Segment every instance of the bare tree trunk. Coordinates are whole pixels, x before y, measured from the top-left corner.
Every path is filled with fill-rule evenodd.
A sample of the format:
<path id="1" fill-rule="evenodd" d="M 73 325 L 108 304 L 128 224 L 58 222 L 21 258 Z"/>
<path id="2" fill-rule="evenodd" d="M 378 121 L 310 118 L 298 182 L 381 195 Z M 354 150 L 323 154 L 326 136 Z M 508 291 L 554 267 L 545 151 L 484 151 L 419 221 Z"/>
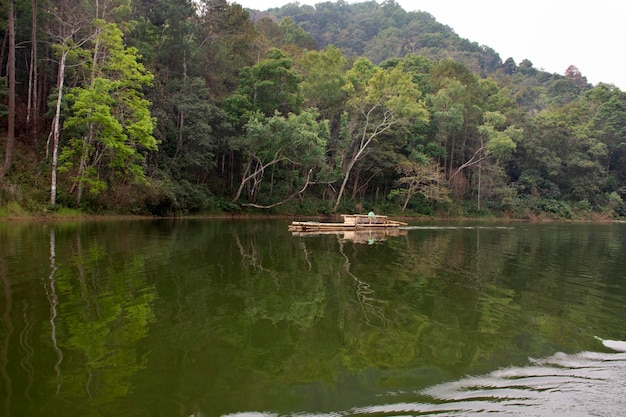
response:
<path id="1" fill-rule="evenodd" d="M 231 203 L 236 203 L 239 199 L 245 186 L 252 180 L 254 180 L 254 184 L 252 187 L 252 200 L 256 203 L 256 197 L 264 171 L 269 167 L 274 165 L 284 160 L 284 157 L 280 156 L 280 152 L 276 152 L 274 159 L 265 164 L 263 164 L 255 155 L 253 158 L 257 158 L 257 167 L 253 169 L 252 166 L 253 162 L 254 162 L 252 158 L 249 160 L 248 165 L 245 171 L 237 192 Z M 251 174 L 248 173 L 252 170 Z"/>
<path id="2" fill-rule="evenodd" d="M 83 176 L 86 170 L 87 166 L 88 142 L 90 142 L 90 138 L 84 138 L 83 143 L 81 157 L 79 161 L 78 175 L 77 176 L 79 179 L 77 188 L 76 201 L 77 205 L 81 205 L 80 204 L 82 200 L 83 190 L 83 182 L 80 180 Z M 93 129 L 93 124 L 90 123 L 89 127 L 90 131 L 89 135 L 90 137 L 94 134 L 91 132 Z"/>
<path id="3" fill-rule="evenodd" d="M 449 164 L 448 173 L 449 179 L 453 175 L 454 159 L 454 155 L 456 140 L 456 135 L 453 135 L 449 154 L 450 154 Z"/>
<path id="4" fill-rule="evenodd" d="M 357 194 L 359 190 L 360 170 L 357 170 L 354 180 L 352 194 L 351 199 L 352 201 L 356 200 Z"/>
<path id="5" fill-rule="evenodd" d="M 15 74 L 15 27 L 14 4 L 14 0 L 9 0 L 8 9 L 8 36 L 9 44 L 8 67 L 8 125 L 4 169 L 0 174 L 0 178 L 11 169 L 13 161 L 13 154 L 15 143 L 15 115 L 16 111 L 15 104 L 16 87 Z"/>
<path id="6" fill-rule="evenodd" d="M 175 161 L 179 153 L 182 148 L 184 135 L 183 136 L 184 120 L 184 110 L 179 110 L 177 125 L 178 129 L 177 142 L 175 153 L 170 164 L 170 168 L 172 168 Z"/>
<path id="7" fill-rule="evenodd" d="M 340 203 L 348 181 L 349 177 L 349 175 L 355 163 L 355 161 L 353 158 L 348 164 L 344 178 L 340 187 L 338 195 L 335 204 L 333 208 L 333 212 L 337 212 L 336 211 Z"/>
<path id="8" fill-rule="evenodd" d="M 269 209 L 285 203 L 297 196 L 302 200 L 302 195 L 306 190 L 308 186 L 312 184 L 316 184 L 315 182 L 311 182 L 310 179 L 313 169 L 310 169 L 307 175 L 305 184 L 302 189 L 292 194 L 285 199 L 279 202 L 264 206 L 253 203 L 242 204 L 242 206 L 259 208 L 262 209 Z"/>
<path id="9" fill-rule="evenodd" d="M 5 34 L 2 41 L 2 45 L 0 49 L 0 63 L 4 62 L 4 56 L 6 47 L 8 40 L 9 34 L 9 30 L 5 31 Z M 0 77 L 2 76 L 4 68 L 0 65 Z"/>
<path id="10" fill-rule="evenodd" d="M 251 177 L 252 176 L 248 176 L 248 174 L 252 166 L 253 161 L 250 159 L 245 170 L 243 175 L 244 177 L 241 182 L 235 196 L 231 202 L 231 203 L 235 203 L 240 197 L 247 182 Z"/>
<path id="11" fill-rule="evenodd" d="M 477 208 L 480 213 L 481 209 L 481 184 L 482 164 L 482 159 L 479 160 L 478 169 L 478 182 L 477 203 Z M 481 149 L 484 147 L 483 140 L 481 136 Z"/>

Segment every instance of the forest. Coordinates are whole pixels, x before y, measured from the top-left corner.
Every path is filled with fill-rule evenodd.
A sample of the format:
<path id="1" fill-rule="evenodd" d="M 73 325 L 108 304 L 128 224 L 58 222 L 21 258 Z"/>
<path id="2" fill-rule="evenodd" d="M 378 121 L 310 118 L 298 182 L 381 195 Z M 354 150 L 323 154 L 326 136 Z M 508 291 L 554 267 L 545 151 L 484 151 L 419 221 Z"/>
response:
<path id="1" fill-rule="evenodd" d="M 373 210 L 381 213 L 410 216 L 489 216 L 528 219 L 618 219 L 626 216 L 626 94 L 610 83 L 590 84 L 573 63 L 560 74 L 546 73 L 528 60 L 503 59 L 491 48 L 463 38 L 425 11 L 407 12 L 393 0 L 348 3 L 343 0 L 321 2 L 312 7 L 295 2 L 265 11 L 244 9 L 238 3 L 216 0 L 6 0 L 0 6 L 0 217 L 62 212 L 130 214 L 164 216 L 229 213 L 298 214 L 315 215 Z"/>

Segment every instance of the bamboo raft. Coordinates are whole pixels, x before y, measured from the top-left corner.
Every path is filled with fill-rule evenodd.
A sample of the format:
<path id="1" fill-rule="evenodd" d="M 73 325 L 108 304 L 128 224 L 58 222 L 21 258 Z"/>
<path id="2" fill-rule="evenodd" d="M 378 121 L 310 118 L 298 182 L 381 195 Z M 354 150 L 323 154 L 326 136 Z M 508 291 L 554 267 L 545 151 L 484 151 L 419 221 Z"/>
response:
<path id="1" fill-rule="evenodd" d="M 294 232 L 309 232 L 332 231 L 355 230 L 374 230 L 399 228 L 401 226 L 407 226 L 407 223 L 391 220 L 387 216 L 379 215 L 372 216 L 356 214 L 348 215 L 342 215 L 343 222 L 341 223 L 306 221 L 294 221 L 289 225 L 288 230 Z"/>

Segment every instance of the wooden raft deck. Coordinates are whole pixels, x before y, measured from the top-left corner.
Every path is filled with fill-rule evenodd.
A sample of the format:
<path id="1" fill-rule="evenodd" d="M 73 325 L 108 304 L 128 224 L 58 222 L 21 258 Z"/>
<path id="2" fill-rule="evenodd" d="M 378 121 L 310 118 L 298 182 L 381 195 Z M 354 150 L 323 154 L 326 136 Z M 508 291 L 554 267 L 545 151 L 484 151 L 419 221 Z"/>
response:
<path id="1" fill-rule="evenodd" d="M 344 221 L 340 223 L 305 221 L 294 221 L 289 225 L 288 230 L 293 232 L 298 231 L 304 232 L 311 231 L 331 231 L 354 230 L 371 230 L 395 228 L 408 225 L 405 223 L 391 220 L 386 216 L 377 215 L 373 217 L 366 215 L 352 214 L 354 215 L 342 215 Z"/>

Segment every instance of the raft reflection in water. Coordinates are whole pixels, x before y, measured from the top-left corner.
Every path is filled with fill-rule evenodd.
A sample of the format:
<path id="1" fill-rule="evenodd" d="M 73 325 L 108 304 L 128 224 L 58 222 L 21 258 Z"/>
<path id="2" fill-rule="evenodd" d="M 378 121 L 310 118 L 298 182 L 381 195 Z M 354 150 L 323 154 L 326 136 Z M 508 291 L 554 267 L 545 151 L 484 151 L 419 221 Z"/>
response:
<path id="1" fill-rule="evenodd" d="M 307 237 L 327 235 L 332 235 L 336 236 L 338 240 L 366 244 L 372 244 L 378 241 L 383 241 L 387 239 L 387 237 L 398 237 L 407 235 L 408 230 L 395 228 L 388 228 L 384 229 L 353 230 L 331 231 L 323 231 L 325 230 L 307 232 L 303 231 L 293 231 L 292 236 Z"/>

